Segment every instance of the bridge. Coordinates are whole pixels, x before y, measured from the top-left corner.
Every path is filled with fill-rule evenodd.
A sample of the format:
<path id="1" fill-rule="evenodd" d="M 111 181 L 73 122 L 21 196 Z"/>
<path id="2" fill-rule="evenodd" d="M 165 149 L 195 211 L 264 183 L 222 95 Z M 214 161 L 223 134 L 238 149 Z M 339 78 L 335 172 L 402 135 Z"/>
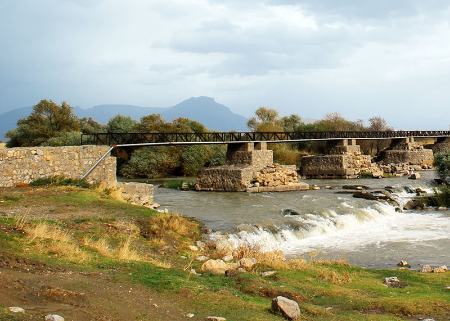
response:
<path id="1" fill-rule="evenodd" d="M 91 145 L 128 146 L 151 145 L 155 144 L 159 145 L 212 144 L 246 143 L 253 142 L 269 142 L 267 143 L 287 142 L 326 141 L 351 139 L 366 140 L 395 139 L 412 138 L 443 138 L 450 137 L 450 131 L 323 131 L 315 132 L 304 131 L 300 132 L 212 132 L 190 133 L 103 133 L 83 134 L 81 138 L 81 145 Z"/>

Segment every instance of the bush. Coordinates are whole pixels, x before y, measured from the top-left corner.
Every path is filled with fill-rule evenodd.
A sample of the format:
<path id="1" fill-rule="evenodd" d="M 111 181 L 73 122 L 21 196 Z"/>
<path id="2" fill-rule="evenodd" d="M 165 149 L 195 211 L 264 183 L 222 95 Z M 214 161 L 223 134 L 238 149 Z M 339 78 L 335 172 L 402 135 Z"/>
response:
<path id="1" fill-rule="evenodd" d="M 131 178 L 135 177 L 150 178 L 154 178 L 174 175 L 193 176 L 197 175 L 200 170 L 205 166 L 218 166 L 225 163 L 225 149 L 221 146 L 194 146 L 184 147 L 147 147 L 141 148 L 135 151 L 128 162 L 122 166 L 120 172 L 123 176 Z"/>
<path id="2" fill-rule="evenodd" d="M 35 180 L 30 183 L 31 186 L 36 186 L 34 187 L 41 186 L 75 186 L 84 188 L 88 188 L 92 186 L 85 180 L 79 179 L 64 178 L 64 177 L 55 176 L 55 177 L 40 178 Z"/>
<path id="3" fill-rule="evenodd" d="M 42 145 L 53 146 L 75 146 L 80 145 L 81 135 L 81 133 L 76 131 L 73 131 L 69 132 L 64 132 L 59 134 L 58 136 L 50 138 L 47 142 Z"/>
<path id="4" fill-rule="evenodd" d="M 174 173 L 178 165 L 178 161 L 179 157 L 173 147 L 168 148 L 160 147 L 145 147 L 135 151 L 128 163 L 123 166 L 120 172 L 126 177 L 135 177 L 152 178 L 165 176 Z"/>
<path id="5" fill-rule="evenodd" d="M 434 162 L 435 167 L 438 174 L 441 179 L 447 182 L 449 182 L 450 178 L 450 151 L 445 151 L 447 152 L 442 152 L 435 155 Z"/>
<path id="6" fill-rule="evenodd" d="M 216 146 L 210 147 L 212 146 L 196 145 L 193 146 L 189 146 L 183 149 L 183 151 L 181 155 L 182 173 L 185 176 L 196 176 L 203 167 L 208 166 L 217 166 L 225 164 L 225 151 L 221 149 Z"/>
<path id="7" fill-rule="evenodd" d="M 274 162 L 284 165 L 297 165 L 297 167 L 300 161 L 301 153 L 301 152 L 297 150 L 292 148 L 291 146 L 284 144 L 275 144 L 273 146 Z"/>

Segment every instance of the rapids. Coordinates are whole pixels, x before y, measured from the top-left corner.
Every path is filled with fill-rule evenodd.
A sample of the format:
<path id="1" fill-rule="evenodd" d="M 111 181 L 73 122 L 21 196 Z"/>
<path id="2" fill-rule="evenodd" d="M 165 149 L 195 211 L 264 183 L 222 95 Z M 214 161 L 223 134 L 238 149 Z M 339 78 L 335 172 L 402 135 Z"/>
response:
<path id="1" fill-rule="evenodd" d="M 397 200 L 403 204 L 414 195 L 407 192 L 404 187 L 419 188 L 432 192 L 433 172 L 424 172 L 421 180 L 413 181 L 406 178 L 343 180 L 308 180 L 308 184 L 316 184 L 322 187 L 328 185 L 334 188 L 314 191 L 251 194 L 247 193 L 187 192 L 162 188 L 157 189 L 155 199 L 163 208 L 199 219 L 217 234 L 226 234 L 227 239 L 235 246 L 242 244 L 256 245 L 264 250 L 282 250 L 288 257 L 304 257 L 317 256 L 325 258 L 342 258 L 359 265 L 369 267 L 391 267 L 403 259 L 414 265 L 423 264 L 450 265 L 450 211 L 440 211 L 429 209 L 422 211 L 396 212 L 395 207 L 386 203 L 353 198 L 351 194 L 340 194 L 343 185 L 355 184 L 368 186 L 373 190 L 381 190 L 388 185 L 394 187 Z"/>

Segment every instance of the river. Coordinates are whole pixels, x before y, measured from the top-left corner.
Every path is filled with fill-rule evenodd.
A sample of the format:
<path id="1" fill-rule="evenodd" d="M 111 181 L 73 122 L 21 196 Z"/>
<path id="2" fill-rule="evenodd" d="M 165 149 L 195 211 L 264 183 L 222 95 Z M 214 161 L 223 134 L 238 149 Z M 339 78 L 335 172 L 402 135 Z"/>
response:
<path id="1" fill-rule="evenodd" d="M 333 188 L 311 191 L 276 193 L 229 193 L 184 191 L 162 188 L 157 188 L 154 200 L 170 211 L 197 218 L 213 230 L 229 234 L 230 241 L 235 245 L 244 244 L 256 245 L 265 250 L 281 250 L 289 257 L 314 257 L 342 259 L 361 266 L 375 268 L 391 268 L 402 259 L 417 267 L 421 264 L 450 265 L 450 211 L 426 210 L 422 211 L 396 212 L 395 207 L 380 202 L 353 198 L 351 194 L 340 194 L 343 185 L 355 184 L 369 186 L 372 190 L 381 189 L 388 185 L 394 187 L 396 197 L 402 202 L 415 195 L 406 193 L 403 187 L 420 188 L 432 191 L 433 172 L 423 172 L 421 180 L 409 180 L 405 178 L 342 180 L 306 180 L 310 185 L 329 186 Z M 294 215 L 284 215 L 287 209 L 295 211 Z"/>

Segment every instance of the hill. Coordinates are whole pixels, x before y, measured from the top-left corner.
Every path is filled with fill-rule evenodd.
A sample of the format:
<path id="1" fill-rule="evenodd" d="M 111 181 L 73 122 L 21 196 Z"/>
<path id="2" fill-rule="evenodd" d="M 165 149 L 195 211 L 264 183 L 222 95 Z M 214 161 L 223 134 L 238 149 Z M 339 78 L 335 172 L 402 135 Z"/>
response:
<path id="1" fill-rule="evenodd" d="M 213 98 L 201 96 L 203 97 L 192 97 L 174 106 L 165 108 L 157 107 L 146 107 L 130 105 L 110 104 L 97 105 L 86 109 L 75 107 L 74 112 L 80 117 L 91 117 L 101 123 L 105 123 L 111 118 L 118 114 L 129 116 L 137 120 L 146 115 L 157 113 L 161 114 L 165 120 L 170 121 L 180 117 L 189 118 L 200 122 L 210 129 L 220 131 L 241 130 L 245 130 L 247 119 L 242 116 L 232 112 L 228 107 L 218 103 Z M 30 114 L 33 107 L 26 107 L 9 111 L 0 115 L 0 140 L 4 139 L 5 132 L 15 128 L 18 120 Z"/>

